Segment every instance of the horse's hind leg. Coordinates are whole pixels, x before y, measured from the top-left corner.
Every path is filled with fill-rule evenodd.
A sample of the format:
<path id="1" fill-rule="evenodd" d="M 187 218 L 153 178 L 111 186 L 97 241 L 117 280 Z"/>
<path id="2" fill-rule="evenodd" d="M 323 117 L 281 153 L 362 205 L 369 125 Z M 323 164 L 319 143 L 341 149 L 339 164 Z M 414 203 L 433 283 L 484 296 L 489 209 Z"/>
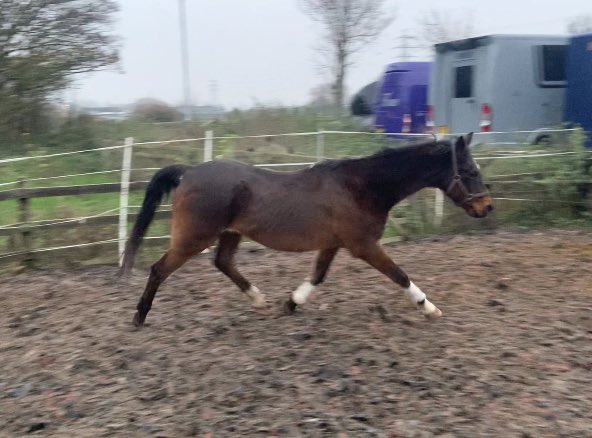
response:
<path id="1" fill-rule="evenodd" d="M 212 243 L 214 239 L 206 239 L 195 244 L 190 247 L 177 245 L 173 244 L 169 250 L 155 263 L 151 266 L 149 278 L 144 291 L 137 305 L 137 311 L 133 319 L 134 325 L 139 326 L 143 325 L 147 315 L 151 308 L 154 298 L 159 287 L 173 272 L 179 268 L 191 257 L 205 249 Z"/>
<path id="2" fill-rule="evenodd" d="M 264 296 L 257 287 L 251 285 L 251 283 L 243 277 L 241 273 L 237 270 L 234 264 L 234 255 L 237 249 L 241 239 L 241 234 L 229 231 L 223 231 L 219 237 L 219 241 L 214 260 L 215 266 L 235 283 L 250 299 L 254 307 L 259 308 L 267 307 L 267 303 Z"/>
<path id="3" fill-rule="evenodd" d="M 307 299 L 314 289 L 324 281 L 329 268 L 337 253 L 339 248 L 328 248 L 320 251 L 316 259 L 314 272 L 310 281 L 306 281 L 299 286 L 292 294 L 285 304 L 284 307 L 285 313 L 289 314 L 293 313 L 297 306 L 305 303 Z"/>

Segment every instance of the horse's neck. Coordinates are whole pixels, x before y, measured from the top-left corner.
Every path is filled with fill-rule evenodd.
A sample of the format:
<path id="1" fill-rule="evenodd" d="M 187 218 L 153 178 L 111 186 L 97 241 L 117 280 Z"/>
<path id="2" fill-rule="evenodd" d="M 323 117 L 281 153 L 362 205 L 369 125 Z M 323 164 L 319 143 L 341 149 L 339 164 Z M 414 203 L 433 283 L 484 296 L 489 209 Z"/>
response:
<path id="1" fill-rule="evenodd" d="M 442 179 L 442 174 L 445 170 L 444 162 L 445 158 L 442 154 L 427 153 L 413 153 L 409 151 L 399 154 L 395 154 L 391 157 L 386 157 L 382 160 L 377 158 L 369 159 L 365 167 L 366 190 L 370 191 L 380 204 L 383 209 L 389 210 L 400 201 L 426 187 L 438 187 Z"/>

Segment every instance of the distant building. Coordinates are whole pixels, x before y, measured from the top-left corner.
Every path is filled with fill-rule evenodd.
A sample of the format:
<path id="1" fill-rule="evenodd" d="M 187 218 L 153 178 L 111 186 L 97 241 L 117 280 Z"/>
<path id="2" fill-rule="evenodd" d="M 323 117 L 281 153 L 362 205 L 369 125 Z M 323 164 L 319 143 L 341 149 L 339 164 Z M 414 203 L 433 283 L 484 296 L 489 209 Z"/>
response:
<path id="1" fill-rule="evenodd" d="M 86 114 L 101 119 L 122 121 L 130 117 L 132 113 L 133 105 L 120 105 L 93 107 L 76 107 L 72 104 L 69 111 L 81 114 Z M 206 105 L 201 106 L 195 105 L 188 108 L 184 106 L 180 105 L 173 108 L 183 114 L 187 114 L 191 117 L 198 119 L 207 120 L 214 119 L 223 116 L 226 112 L 222 106 Z"/>
<path id="2" fill-rule="evenodd" d="M 106 106 L 104 107 L 81 107 L 76 109 L 76 112 L 89 115 L 95 117 L 110 120 L 125 120 L 130 114 L 130 108 L 127 106 Z"/>
<path id="3" fill-rule="evenodd" d="M 183 114 L 187 115 L 189 119 L 192 117 L 199 119 L 214 119 L 222 116 L 226 113 L 225 109 L 221 106 L 213 105 L 195 105 L 188 107 L 183 105 L 179 105 L 174 108 Z"/>

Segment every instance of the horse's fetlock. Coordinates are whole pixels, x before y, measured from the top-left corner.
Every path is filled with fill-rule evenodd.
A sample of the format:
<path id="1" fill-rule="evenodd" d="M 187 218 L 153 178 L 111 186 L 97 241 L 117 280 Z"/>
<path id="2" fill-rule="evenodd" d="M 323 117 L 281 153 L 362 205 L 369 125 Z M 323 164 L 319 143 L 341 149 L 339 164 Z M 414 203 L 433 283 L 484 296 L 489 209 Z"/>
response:
<path id="1" fill-rule="evenodd" d="M 289 315 L 293 314 L 295 311 L 297 307 L 297 305 L 290 297 L 284 304 L 283 311 L 284 309 L 284 314 Z"/>

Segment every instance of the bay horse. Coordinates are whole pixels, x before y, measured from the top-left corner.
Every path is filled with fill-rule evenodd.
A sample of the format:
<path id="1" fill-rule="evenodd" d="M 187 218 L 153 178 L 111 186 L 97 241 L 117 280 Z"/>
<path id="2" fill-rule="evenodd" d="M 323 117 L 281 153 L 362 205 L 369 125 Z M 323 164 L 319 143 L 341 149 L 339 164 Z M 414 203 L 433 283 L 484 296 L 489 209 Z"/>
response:
<path id="1" fill-rule="evenodd" d="M 244 292 L 255 308 L 267 307 L 265 296 L 236 269 L 233 258 L 243 235 L 271 249 L 291 252 L 318 251 L 315 267 L 311 278 L 300 285 L 284 304 L 285 313 L 293 313 L 297 306 L 304 304 L 315 287 L 322 283 L 331 264 L 340 248 L 347 249 L 353 256 L 366 262 L 403 288 L 406 296 L 429 319 L 438 318 L 443 314 L 391 259 L 379 244 L 391 208 L 406 197 L 426 187 L 438 188 L 469 215 L 478 218 L 485 217 L 493 208 L 491 198 L 469 149 L 472 132 L 453 140 L 433 140 L 396 148 L 388 148 L 369 156 L 323 161 L 303 170 L 291 172 L 272 171 L 229 160 L 210 161 L 196 166 L 172 165 L 158 170 L 147 186 L 144 200 L 125 248 L 121 273 L 125 274 L 131 271 L 136 253 L 164 195 L 173 191 L 170 247 L 162 257 L 152 265 L 146 287 L 139 301 L 133 323 L 137 326 L 143 325 L 158 288 L 164 280 L 191 257 L 218 242 L 213 264 Z"/>

